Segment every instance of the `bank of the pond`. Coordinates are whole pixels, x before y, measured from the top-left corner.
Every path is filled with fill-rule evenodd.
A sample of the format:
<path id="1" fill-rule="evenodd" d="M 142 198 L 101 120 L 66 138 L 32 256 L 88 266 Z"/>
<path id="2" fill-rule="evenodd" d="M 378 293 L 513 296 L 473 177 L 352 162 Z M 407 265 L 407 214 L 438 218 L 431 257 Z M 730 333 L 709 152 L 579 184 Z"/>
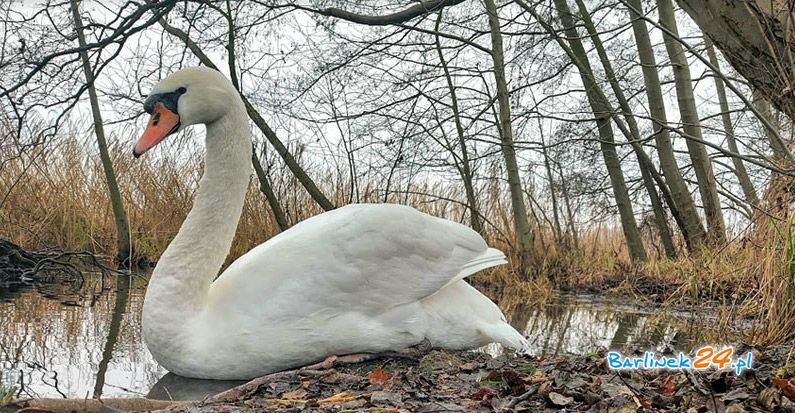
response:
<path id="1" fill-rule="evenodd" d="M 163 412 L 245 412 L 264 411 L 283 412 L 330 411 L 453 412 L 529 411 L 536 412 L 584 411 L 593 412 L 750 412 L 795 411 L 795 385 L 787 382 L 794 369 L 785 368 L 791 345 L 760 349 L 738 348 L 737 353 L 751 351 L 754 356 L 753 368 L 737 376 L 731 370 L 612 370 L 608 367 L 604 350 L 585 356 L 535 357 L 505 355 L 493 358 L 481 353 L 433 351 L 419 360 L 385 358 L 358 364 L 338 366 L 329 370 L 288 372 L 253 381 L 200 401 L 174 403 L 107 400 L 104 407 L 145 410 L 158 408 Z M 35 407 L 56 412 L 75 410 L 78 403 L 52 400 L 19 402 L 13 408 Z M 99 403 L 83 404 L 92 410 L 98 408 Z"/>
<path id="2" fill-rule="evenodd" d="M 647 301 L 660 301 L 651 283 L 646 287 L 630 288 L 635 279 L 628 276 L 594 290 L 600 295 L 564 297 L 552 293 L 543 299 L 521 290 L 508 294 L 492 291 L 495 299 L 514 324 L 537 344 L 539 354 L 556 354 L 546 356 L 500 357 L 493 359 L 484 353 L 458 353 L 434 352 L 420 360 L 384 359 L 322 371 L 305 371 L 286 374 L 222 396 L 213 396 L 219 389 L 191 399 L 197 401 L 169 406 L 169 411 L 359 411 L 619 411 L 795 411 L 795 407 L 786 395 L 795 397 L 795 382 L 773 381 L 776 371 L 786 366 L 792 345 L 754 349 L 754 371 L 737 378 L 733 373 L 660 370 L 619 372 L 606 368 L 603 351 L 584 356 L 565 356 L 567 352 L 580 353 L 596 351 L 599 347 L 687 349 L 703 341 L 739 343 L 745 335 L 741 333 L 731 338 L 726 332 L 742 323 L 720 324 L 737 319 L 737 314 L 721 314 L 718 302 L 709 307 L 704 300 L 685 307 L 651 305 Z M 32 344 L 41 343 L 24 353 L 6 355 L 17 367 L 34 363 L 37 371 L 52 373 L 73 370 L 75 360 L 87 366 L 77 376 L 86 383 L 70 383 L 64 397 L 79 397 L 88 389 L 101 389 L 107 375 L 105 390 L 126 388 L 131 391 L 109 393 L 112 397 L 153 395 L 162 381 L 166 399 L 174 393 L 174 387 L 162 379 L 150 387 L 163 374 L 148 357 L 139 335 L 139 313 L 147 277 L 84 272 L 68 292 L 54 288 L 67 284 L 53 270 L 44 278 L 31 280 L 37 288 L 21 288 L 16 297 L 6 296 L 7 318 L 16 329 L 8 329 L 6 337 L 32 337 Z M 30 404 L 54 411 L 79 411 L 101 408 L 101 403 L 84 400 L 42 399 L 6 407 L 7 412 Z M 105 400 L 105 406 L 124 411 L 162 409 L 171 404 L 129 398 Z M 106 370 L 93 371 L 94 356 L 90 356 L 101 349 Z M 619 297 L 645 298 L 646 304 L 613 299 L 605 301 L 604 293 Z M 85 331 L 84 335 L 54 336 L 52 332 Z M 12 341 L 3 348 L 24 349 L 21 342 Z M 50 365 L 54 360 L 69 360 L 69 367 Z M 28 377 L 34 370 L 18 369 L 21 377 Z M 699 332 L 699 320 L 713 327 Z M 137 377 L 127 376 L 127 371 L 136 371 Z M 33 390 L 48 390 L 34 384 Z M 743 353 L 749 349 L 738 348 L 736 353 Z M 59 397 L 48 392 L 43 397 Z"/>

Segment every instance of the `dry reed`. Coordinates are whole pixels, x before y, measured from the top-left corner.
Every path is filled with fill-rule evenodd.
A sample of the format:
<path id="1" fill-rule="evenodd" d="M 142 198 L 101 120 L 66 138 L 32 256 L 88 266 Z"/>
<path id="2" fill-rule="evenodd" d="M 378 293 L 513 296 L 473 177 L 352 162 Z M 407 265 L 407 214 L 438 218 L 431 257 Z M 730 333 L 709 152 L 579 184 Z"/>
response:
<path id="1" fill-rule="evenodd" d="M 754 326 L 748 334 L 748 340 L 757 343 L 777 343 L 795 338 L 795 320 L 792 302 L 792 278 L 795 267 L 795 249 L 790 231 L 791 223 L 761 223 L 747 235 L 721 248 L 674 260 L 655 255 L 646 263 L 635 265 L 629 263 L 620 229 L 602 225 L 580 230 L 576 249 L 570 240 L 555 240 L 550 229 L 537 223 L 534 273 L 522 275 L 515 272 L 517 256 L 512 253 L 510 207 L 495 178 L 482 186 L 483 208 L 491 223 L 487 234 L 490 244 L 509 253 L 510 265 L 484 271 L 472 279 L 485 290 L 510 289 L 514 295 L 529 300 L 544 300 L 553 289 L 587 289 L 682 305 L 700 305 L 709 300 L 718 307 L 721 318 L 716 322 L 727 324 L 739 319 L 753 319 Z M 109 257 L 115 255 L 115 228 L 99 159 L 74 139 L 62 138 L 57 146 L 36 147 L 21 157 L 7 147 L 0 150 L 0 237 L 34 250 L 53 248 L 86 251 Z M 165 152 L 135 160 L 130 156 L 128 148 L 114 145 L 111 152 L 128 213 L 135 256 L 155 260 L 176 233 L 190 208 L 201 170 L 200 154 L 193 150 L 176 157 Z M 454 182 L 416 183 L 386 197 L 387 201 L 409 204 L 427 213 L 466 223 L 466 209 L 454 199 L 463 199 L 461 189 Z M 253 178 L 228 262 L 280 232 Z M 290 221 L 294 223 L 321 212 L 295 179 L 282 169 L 274 168 L 269 172 Z M 335 172 L 318 173 L 313 169 L 312 174 L 325 192 L 339 205 L 348 201 L 348 183 Z M 381 183 L 373 181 L 362 185 L 359 202 L 379 202 L 384 200 Z"/>

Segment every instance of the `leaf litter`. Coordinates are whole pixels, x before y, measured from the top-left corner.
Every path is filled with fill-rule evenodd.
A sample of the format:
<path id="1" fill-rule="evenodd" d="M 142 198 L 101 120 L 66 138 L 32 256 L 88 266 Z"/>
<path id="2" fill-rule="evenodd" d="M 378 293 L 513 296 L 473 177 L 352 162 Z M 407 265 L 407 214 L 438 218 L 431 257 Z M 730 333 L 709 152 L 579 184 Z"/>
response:
<path id="1" fill-rule="evenodd" d="M 723 412 L 730 413 L 753 412 L 795 412 L 795 377 L 777 377 L 788 357 L 791 345 L 761 349 L 741 348 L 737 352 L 754 351 L 754 370 L 746 370 L 738 377 L 730 370 L 612 370 L 607 367 L 604 350 L 583 356 L 538 357 L 505 355 L 494 358 L 484 353 L 432 351 L 420 359 L 384 358 L 318 371 L 296 371 L 248 391 L 237 399 L 215 399 L 169 407 L 170 412 L 240 412 L 244 411 L 309 412 L 363 411 L 368 412 L 652 412 Z"/>

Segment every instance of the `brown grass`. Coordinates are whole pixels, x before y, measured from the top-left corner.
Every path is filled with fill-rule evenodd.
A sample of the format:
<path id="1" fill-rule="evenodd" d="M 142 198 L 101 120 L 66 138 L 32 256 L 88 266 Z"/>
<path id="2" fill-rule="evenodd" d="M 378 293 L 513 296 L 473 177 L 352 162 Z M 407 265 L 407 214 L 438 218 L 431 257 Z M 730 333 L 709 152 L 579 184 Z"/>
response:
<path id="1" fill-rule="evenodd" d="M 752 318 L 755 325 L 748 334 L 748 340 L 757 343 L 777 343 L 795 338 L 795 320 L 789 264 L 795 255 L 795 248 L 786 236 L 791 225 L 762 220 L 751 232 L 723 247 L 676 260 L 654 256 L 645 264 L 631 265 L 628 261 L 621 231 L 614 227 L 602 226 L 585 229 L 579 235 L 579 248 L 572 248 L 572 241 L 555 243 L 548 227 L 537 226 L 535 261 L 532 274 L 523 277 L 515 272 L 516 255 L 512 253 L 509 204 L 496 180 L 482 187 L 485 198 L 483 208 L 492 223 L 487 235 L 490 244 L 509 253 L 511 264 L 477 274 L 472 281 L 490 292 L 507 289 L 523 300 L 543 301 L 556 288 L 604 292 L 646 300 L 697 306 L 710 302 L 717 306 L 721 315 L 719 323 L 729 324 L 738 319 Z M 115 228 L 99 159 L 74 139 L 62 139 L 58 145 L 30 150 L 25 156 L 16 158 L 9 148 L 0 151 L 0 198 L 0 237 L 34 250 L 53 248 L 87 251 L 109 257 L 114 255 Z M 176 233 L 190 208 L 201 170 L 200 154 L 190 150 L 164 151 L 136 160 L 129 156 L 128 148 L 115 146 L 111 150 L 129 218 L 134 250 L 137 257 L 156 259 Z M 229 262 L 279 232 L 265 200 L 252 180 L 235 240 L 230 252 Z M 428 183 L 411 186 L 409 192 L 391 194 L 387 201 L 409 204 L 427 213 L 465 223 L 466 212 L 462 205 L 449 199 L 463 199 L 461 189 L 450 183 Z M 270 171 L 276 190 L 292 223 L 322 212 L 293 178 L 278 167 Z M 345 203 L 348 185 L 333 172 L 318 173 L 313 170 L 312 176 L 337 205 Z M 362 185 L 361 202 L 383 202 L 382 183 L 373 181 Z"/>

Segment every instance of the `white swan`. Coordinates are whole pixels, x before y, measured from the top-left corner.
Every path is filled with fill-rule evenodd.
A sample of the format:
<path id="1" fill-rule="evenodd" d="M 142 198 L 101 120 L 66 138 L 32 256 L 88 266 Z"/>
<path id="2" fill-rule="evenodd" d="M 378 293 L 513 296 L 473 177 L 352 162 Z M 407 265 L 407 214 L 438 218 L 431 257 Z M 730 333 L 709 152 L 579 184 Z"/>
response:
<path id="1" fill-rule="evenodd" d="M 308 219 L 246 253 L 215 279 L 231 245 L 251 175 L 251 143 L 245 106 L 230 82 L 219 72 L 205 68 L 190 68 L 177 71 L 156 85 L 143 106 L 151 115 L 148 126 L 133 150 L 136 158 L 170 134 L 192 124 L 207 124 L 205 169 L 191 212 L 155 267 L 145 297 L 142 319 L 144 340 L 156 360 L 168 370 L 187 377 L 221 379 L 246 379 L 323 360 L 329 355 L 400 350 L 427 340 L 436 348 L 471 349 L 494 341 L 518 350 L 527 350 L 527 340 L 508 324 L 497 306 L 462 279 L 479 270 L 505 263 L 504 253 L 492 248 L 473 230 L 457 223 L 430 216 L 407 206 L 364 204 L 346 206 Z"/>

